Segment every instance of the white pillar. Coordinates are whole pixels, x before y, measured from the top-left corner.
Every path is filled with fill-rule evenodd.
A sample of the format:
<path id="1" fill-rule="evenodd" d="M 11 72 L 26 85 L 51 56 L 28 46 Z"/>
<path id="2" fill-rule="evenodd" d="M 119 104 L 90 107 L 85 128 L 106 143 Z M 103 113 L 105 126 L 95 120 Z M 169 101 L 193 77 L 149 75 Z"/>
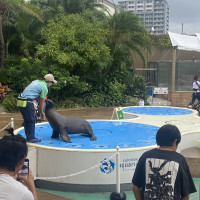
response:
<path id="1" fill-rule="evenodd" d="M 119 149 L 120 149 L 118 145 L 116 148 L 117 151 L 116 156 L 116 192 L 119 193 L 120 193 L 120 158 Z"/>
<path id="2" fill-rule="evenodd" d="M 12 127 L 14 131 L 14 118 L 11 118 L 11 129 Z"/>
<path id="3" fill-rule="evenodd" d="M 172 57 L 172 74 L 171 77 L 172 75 L 171 80 L 171 92 L 175 92 L 175 78 L 176 64 L 176 51 L 177 47 L 173 47 L 173 49 L 172 54 L 173 52 Z"/>

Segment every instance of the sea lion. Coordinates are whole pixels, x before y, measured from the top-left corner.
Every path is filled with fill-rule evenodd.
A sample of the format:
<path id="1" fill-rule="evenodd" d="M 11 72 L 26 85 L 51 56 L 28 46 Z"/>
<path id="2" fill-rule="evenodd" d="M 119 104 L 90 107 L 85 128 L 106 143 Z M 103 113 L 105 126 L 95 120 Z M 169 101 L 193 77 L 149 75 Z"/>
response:
<path id="1" fill-rule="evenodd" d="M 65 141 L 69 143 L 71 143 L 71 141 L 68 135 L 69 134 L 85 133 L 84 134 L 84 136 L 86 136 L 90 137 L 90 140 L 93 141 L 97 140 L 96 136 L 95 136 L 91 127 L 88 121 L 85 120 L 80 118 L 71 117 L 67 117 L 60 114 L 56 111 L 53 100 L 47 99 L 46 102 L 45 114 L 47 119 L 53 130 L 53 132 L 51 137 L 53 138 L 57 138 L 60 136 Z"/>

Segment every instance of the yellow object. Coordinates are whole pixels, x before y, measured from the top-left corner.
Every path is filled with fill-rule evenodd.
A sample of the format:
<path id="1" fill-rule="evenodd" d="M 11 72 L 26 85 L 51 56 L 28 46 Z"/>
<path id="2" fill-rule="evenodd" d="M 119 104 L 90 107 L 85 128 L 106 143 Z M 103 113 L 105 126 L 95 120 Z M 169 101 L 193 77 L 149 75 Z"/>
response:
<path id="1" fill-rule="evenodd" d="M 20 107 L 26 107 L 27 103 L 27 100 L 19 100 L 18 98 L 17 102 L 17 106 Z"/>

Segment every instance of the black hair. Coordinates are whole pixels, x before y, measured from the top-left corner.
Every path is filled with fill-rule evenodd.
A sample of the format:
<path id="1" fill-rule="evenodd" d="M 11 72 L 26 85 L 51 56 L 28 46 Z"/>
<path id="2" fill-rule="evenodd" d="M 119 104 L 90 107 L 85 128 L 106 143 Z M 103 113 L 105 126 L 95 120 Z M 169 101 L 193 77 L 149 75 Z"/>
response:
<path id="1" fill-rule="evenodd" d="M 198 81 L 199 76 L 195 75 L 194 78 L 195 81 Z"/>
<path id="2" fill-rule="evenodd" d="M 181 135 L 179 130 L 176 126 L 169 124 L 167 124 L 163 126 L 157 131 L 156 138 L 157 145 L 162 146 L 172 146 L 173 142 L 177 139 L 176 144 L 177 145 L 180 143 L 181 139 Z"/>
<path id="3" fill-rule="evenodd" d="M 20 135 L 12 135 L 10 136 L 5 136 L 1 139 L 0 140 L 0 168 L 9 170 L 10 171 L 15 171 L 15 168 L 20 161 L 25 157 L 27 156 L 28 150 L 28 149 L 25 138 L 24 138 Z"/>

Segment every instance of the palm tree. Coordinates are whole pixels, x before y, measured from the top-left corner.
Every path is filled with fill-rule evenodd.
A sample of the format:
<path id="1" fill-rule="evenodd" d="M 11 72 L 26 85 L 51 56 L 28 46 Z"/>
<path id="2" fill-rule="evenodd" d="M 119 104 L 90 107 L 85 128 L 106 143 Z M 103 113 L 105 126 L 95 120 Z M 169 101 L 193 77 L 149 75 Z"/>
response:
<path id="1" fill-rule="evenodd" d="M 43 10 L 44 15 L 46 20 L 48 20 L 51 18 L 53 18 L 58 15 L 59 12 L 63 12 L 66 14 L 77 14 L 82 12 L 87 9 L 91 10 L 89 11 L 94 11 L 94 14 L 100 14 L 98 13 L 104 11 L 106 12 L 107 10 L 105 6 L 97 1 L 98 0 L 45 0 L 47 1 L 41 0 L 31 0 L 31 3 L 36 6 Z"/>
<path id="2" fill-rule="evenodd" d="M 41 31 L 42 25 L 36 18 L 31 16 L 26 13 L 21 12 L 17 18 L 14 21 L 7 29 L 8 34 L 6 34 L 6 39 L 5 37 L 6 45 L 6 52 L 8 55 L 7 51 L 13 55 L 17 55 L 27 57 L 33 57 L 35 56 L 36 48 L 35 48 L 42 40 Z"/>
<path id="3" fill-rule="evenodd" d="M 132 54 L 136 53 L 137 54 L 141 57 L 145 64 L 144 50 L 146 50 L 150 51 L 151 44 L 148 36 L 149 36 L 147 31 L 145 29 L 141 24 L 139 18 L 133 14 L 129 12 L 121 11 L 123 12 L 115 12 L 115 14 L 109 19 L 110 35 L 108 43 L 111 50 L 111 55 L 113 55 L 114 59 L 112 60 L 116 61 L 123 60 L 121 61 L 127 60 L 128 57 L 133 63 L 133 58 Z M 112 65 L 114 66 L 118 65 L 119 66 L 122 64 L 119 62 Z M 124 59 L 122 58 L 124 55 Z"/>
<path id="4" fill-rule="evenodd" d="M 102 8 L 100 9 L 104 10 L 106 9 L 104 5 L 97 2 L 99 1 L 95 0 L 63 0 L 62 2 L 62 6 L 63 6 L 67 14 L 78 13 L 79 13 L 87 9 L 91 10 L 92 11 L 97 11 L 97 8 Z"/>
<path id="5" fill-rule="evenodd" d="M 0 69 L 4 69 L 5 50 L 5 44 L 3 32 L 3 19 L 5 18 L 16 17 L 20 11 L 26 12 L 27 13 L 37 18 L 38 20 L 43 21 L 42 15 L 40 11 L 35 7 L 29 3 L 18 0 L 12 1 L 14 0 L 0 0 L 0 35 L 1 53 L 1 62 Z"/>

